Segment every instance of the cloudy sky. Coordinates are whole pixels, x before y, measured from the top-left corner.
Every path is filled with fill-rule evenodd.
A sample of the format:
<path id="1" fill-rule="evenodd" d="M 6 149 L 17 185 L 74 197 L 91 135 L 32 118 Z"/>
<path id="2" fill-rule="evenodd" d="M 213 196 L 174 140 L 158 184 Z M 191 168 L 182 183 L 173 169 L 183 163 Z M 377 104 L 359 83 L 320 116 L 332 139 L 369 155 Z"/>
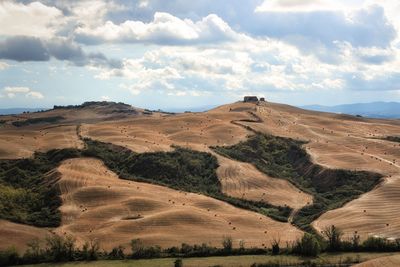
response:
<path id="1" fill-rule="evenodd" d="M 0 108 L 15 107 L 50 107 L 55 104 L 77 104 L 89 100 L 102 100 L 121 101 L 141 107 L 152 108 L 175 108 L 198 107 L 233 102 L 247 94 L 265 96 L 267 100 L 297 105 L 314 104 L 332 105 L 346 103 L 379 101 L 400 101 L 400 1 L 396 0 L 180 0 L 85 0 L 70 0 L 16 1 L 0 0 Z"/>

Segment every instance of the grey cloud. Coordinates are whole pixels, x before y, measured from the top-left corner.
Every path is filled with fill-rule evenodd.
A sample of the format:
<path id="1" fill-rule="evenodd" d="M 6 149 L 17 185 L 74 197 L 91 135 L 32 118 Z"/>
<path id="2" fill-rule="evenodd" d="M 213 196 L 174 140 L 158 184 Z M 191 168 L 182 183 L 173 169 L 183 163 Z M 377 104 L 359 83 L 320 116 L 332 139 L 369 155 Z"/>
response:
<path id="1" fill-rule="evenodd" d="M 244 5 L 242 0 L 216 0 L 192 1 L 178 0 L 174 1 L 156 0 L 148 1 L 148 5 L 140 8 L 137 1 L 132 2 L 123 0 L 119 2 L 129 7 L 123 12 L 116 14 L 110 14 L 108 18 L 116 23 L 120 23 L 128 19 L 140 20 L 147 22 L 152 20 L 154 12 L 167 12 L 182 19 L 186 18 L 197 20 L 211 13 L 215 13 L 230 25 L 234 30 L 246 33 L 254 37 L 270 37 L 282 40 L 299 48 L 303 53 L 316 55 L 321 61 L 334 64 L 340 60 L 340 49 L 335 42 L 337 41 L 350 43 L 354 47 L 388 47 L 397 35 L 395 28 L 387 19 L 382 6 L 376 5 L 356 11 L 350 21 L 343 12 L 337 11 L 291 12 L 270 12 L 254 13 L 255 8 L 261 4 L 264 0 L 249 0 Z M 385 60 L 384 58 L 365 59 L 376 62 Z M 99 41 L 86 39 L 86 43 Z"/>
<path id="2" fill-rule="evenodd" d="M 19 61 L 47 61 L 53 57 L 59 60 L 63 60 L 68 61 L 75 65 L 80 66 L 88 65 L 103 66 L 114 68 L 119 68 L 122 64 L 119 60 L 107 58 L 103 53 L 85 53 L 81 47 L 69 40 L 61 38 L 55 38 L 45 41 L 35 37 L 19 36 L 11 37 L 0 42 L 0 59 L 5 59 Z"/>
<path id="3" fill-rule="evenodd" d="M 0 58 L 5 59 L 13 60 L 21 62 L 22 61 L 47 61 L 50 59 L 50 55 L 45 45 L 39 38 L 31 37 L 19 36 L 15 36 L 17 37 L 12 37 L 2 41 L 0 41 Z"/>
<path id="4" fill-rule="evenodd" d="M 285 38 L 296 35 L 300 35 L 310 39 L 319 41 L 327 46 L 333 46 L 336 40 L 349 42 L 354 46 L 370 46 L 387 47 L 396 36 L 396 32 L 393 25 L 388 22 L 386 18 L 382 7 L 375 5 L 366 9 L 362 9 L 356 12 L 351 20 L 347 19 L 343 12 L 323 11 L 316 12 L 282 13 L 273 12 L 267 13 L 255 13 L 254 18 L 243 22 L 242 26 L 249 32 L 254 35 L 264 35 L 272 37 Z"/>
<path id="5" fill-rule="evenodd" d="M 120 23 L 129 19 L 135 19 L 150 22 L 153 18 L 154 12 L 167 12 L 182 19 L 186 18 L 197 20 L 212 13 L 216 14 L 224 20 L 228 22 L 230 26 L 237 30 L 242 31 L 255 36 L 264 36 L 282 38 L 287 38 L 294 35 L 301 35 L 311 39 L 317 40 L 330 47 L 335 40 L 346 41 L 350 42 L 354 46 L 387 46 L 396 36 L 396 32 L 393 25 L 391 25 L 385 17 L 384 10 L 381 6 L 375 5 L 368 8 L 359 10 L 350 21 L 343 12 L 335 11 L 295 12 L 286 13 L 284 12 L 270 12 L 254 13 L 255 8 L 261 4 L 264 0 L 254 0 L 246 1 L 245 5 L 242 0 L 214 0 L 194 1 L 178 0 L 174 1 L 156 0 L 148 1 L 147 7 L 139 7 L 138 1 L 128 1 L 120 0 L 119 2 L 129 7 L 124 11 L 117 14 L 110 14 L 108 18 L 116 23 Z"/>
<path id="6" fill-rule="evenodd" d="M 86 57 L 81 47 L 71 42 L 66 41 L 62 39 L 53 39 L 53 40 L 47 43 L 47 47 L 52 56 L 53 56 L 57 59 L 62 60 L 79 61 Z"/>

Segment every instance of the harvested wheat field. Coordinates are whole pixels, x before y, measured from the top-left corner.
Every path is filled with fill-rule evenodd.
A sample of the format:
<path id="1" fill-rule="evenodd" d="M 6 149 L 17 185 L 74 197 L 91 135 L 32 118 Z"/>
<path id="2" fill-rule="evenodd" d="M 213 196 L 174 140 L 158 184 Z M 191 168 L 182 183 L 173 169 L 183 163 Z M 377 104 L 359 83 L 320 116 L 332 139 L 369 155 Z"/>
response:
<path id="1" fill-rule="evenodd" d="M 110 249 L 121 244 L 128 245 L 131 239 L 140 238 L 147 244 L 152 245 L 156 244 L 163 247 L 178 246 L 182 243 L 205 243 L 220 246 L 223 235 L 233 237 L 236 246 L 239 240 L 244 240 L 247 247 L 269 245 L 272 239 L 280 237 L 282 242 L 294 240 L 301 235 L 301 231 L 287 223 L 281 223 L 256 213 L 239 209 L 220 201 L 201 195 L 182 192 L 155 185 L 122 180 L 104 166 L 101 161 L 89 158 L 66 160 L 59 168 L 61 175 L 59 183 L 62 193 L 63 204 L 61 208 L 63 216 L 62 226 L 55 230 L 60 234 L 70 234 L 77 237 L 79 241 L 98 239 L 103 248 Z"/>
<path id="2" fill-rule="evenodd" d="M 27 247 L 27 243 L 35 239 L 43 239 L 47 236 L 51 235 L 50 229 L 36 227 L 20 224 L 14 223 L 4 220 L 0 220 L 0 240 L 1 238 L 0 246 L 0 250 L 3 250 L 13 246 L 20 251 L 24 251 Z"/>
<path id="3" fill-rule="evenodd" d="M 5 159 L 26 158 L 32 156 L 35 151 L 39 151 L 44 152 L 52 149 L 71 148 L 82 148 L 83 144 L 79 139 L 76 133 L 76 125 L 36 126 L 20 127 L 18 128 L 6 125 L 7 127 L 0 129 L 0 159 Z"/>
<path id="4" fill-rule="evenodd" d="M 314 162 L 327 168 L 372 171 L 383 175 L 384 179 L 376 188 L 340 208 L 326 212 L 311 224 L 319 231 L 332 224 L 341 228 L 347 237 L 357 230 L 363 239 L 371 235 L 400 238 L 400 210 L 397 205 L 400 200 L 400 143 L 383 140 L 386 136 L 394 136 L 400 134 L 400 121 L 359 118 L 351 116 L 308 111 L 285 105 L 270 103 L 244 103 L 238 102 L 199 113 L 170 114 L 159 112 L 150 112 L 118 104 L 91 104 L 84 107 L 59 108 L 38 114 L 25 114 L 21 117 L 7 116 L 5 125 L 0 128 L 0 159 L 11 159 L 29 157 L 36 151 L 45 151 L 56 148 L 84 148 L 82 138 L 88 138 L 125 147 L 137 153 L 160 151 L 172 151 L 174 146 L 178 146 L 211 153 L 217 158 L 219 166 L 217 172 L 222 192 L 232 197 L 263 202 L 278 206 L 287 206 L 293 209 L 289 222 L 300 208 L 315 202 L 311 195 L 302 191 L 286 180 L 268 176 L 249 163 L 241 162 L 216 154 L 210 147 L 235 145 L 258 132 L 307 141 L 303 146 Z M 292 241 L 302 235 L 302 231 L 289 223 L 282 223 L 254 212 L 237 208 L 218 200 L 198 194 L 181 192 L 162 186 L 123 180 L 106 168 L 100 160 L 89 158 L 77 158 L 64 161 L 58 169 L 62 176 L 58 182 L 62 192 L 61 227 L 49 229 L 21 225 L 2 221 L 0 243 L 14 244 L 21 249 L 30 237 L 38 237 L 50 230 L 59 234 L 71 234 L 81 242 L 94 239 L 99 240 L 103 248 L 108 249 L 121 244 L 127 245 L 131 239 L 142 238 L 147 245 L 159 245 L 164 247 L 186 243 L 207 243 L 219 246 L 223 235 L 232 236 L 235 247 L 242 238 L 248 246 L 270 246 L 271 239 L 280 238 L 281 242 Z M 64 117 L 61 121 L 49 123 L 38 123 L 16 127 L 11 122 L 37 117 L 47 118 L 53 116 Z"/>
<path id="5" fill-rule="evenodd" d="M 374 259 L 355 265 L 353 266 L 356 267 L 389 267 L 400 266 L 400 255 L 398 254 L 396 255 L 381 257 Z"/>
<path id="6" fill-rule="evenodd" d="M 209 151 L 209 146 L 224 145 L 231 145 L 245 139 L 250 132 L 238 126 L 231 123 L 232 120 L 241 119 L 250 119 L 249 115 L 245 112 L 228 112 L 218 109 L 203 113 L 190 113 L 171 115 L 166 115 L 154 113 L 152 116 L 141 116 L 116 122 L 109 122 L 93 124 L 82 124 L 82 136 L 89 137 L 104 142 L 111 142 L 128 148 L 136 152 L 167 151 L 171 149 L 170 145 L 175 145 L 189 148 L 201 151 Z M 246 105 L 246 109 L 254 109 L 254 105 Z"/>
<path id="7" fill-rule="evenodd" d="M 288 206 L 297 210 L 313 202 L 312 196 L 301 191 L 286 180 L 270 177 L 257 170 L 252 164 L 235 161 L 219 155 L 217 156 L 220 166 L 217 170 L 217 173 L 222 185 L 222 189 L 225 194 L 239 198 L 242 198 L 257 201 L 263 201 L 278 206 Z"/>
<path id="8" fill-rule="evenodd" d="M 256 130 L 275 135 L 309 141 L 304 146 L 315 162 L 329 168 L 340 168 L 352 170 L 365 170 L 384 174 L 385 180 L 373 190 L 363 195 L 359 198 L 347 204 L 342 208 L 328 212 L 316 220 L 313 225 L 317 230 L 321 230 L 325 227 L 333 224 L 341 228 L 347 237 L 358 231 L 362 238 L 375 235 L 391 238 L 400 238 L 400 225 L 397 218 L 400 218 L 400 210 L 397 204 L 400 197 L 400 193 L 398 189 L 400 169 L 400 144 L 398 143 L 379 139 L 387 136 L 396 135 L 400 132 L 400 120 L 388 120 L 368 119 L 342 115 L 307 111 L 285 105 L 268 103 L 258 107 L 254 113 L 261 119 L 263 123 L 249 122 L 240 122 Z"/>

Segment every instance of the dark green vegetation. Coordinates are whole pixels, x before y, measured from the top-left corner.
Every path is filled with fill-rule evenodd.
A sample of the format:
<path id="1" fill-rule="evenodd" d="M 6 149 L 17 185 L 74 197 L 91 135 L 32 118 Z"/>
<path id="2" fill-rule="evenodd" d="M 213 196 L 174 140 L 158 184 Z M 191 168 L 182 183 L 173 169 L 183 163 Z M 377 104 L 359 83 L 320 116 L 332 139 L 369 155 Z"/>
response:
<path id="1" fill-rule="evenodd" d="M 221 185 L 215 171 L 218 166 L 217 159 L 208 153 L 194 151 L 177 147 L 171 152 L 165 152 L 145 153 L 137 154 L 128 149 L 111 144 L 85 139 L 87 145 L 87 149 L 85 155 L 99 158 L 104 162 L 107 167 L 119 175 L 119 178 L 157 184 L 184 191 L 190 192 L 201 193 L 229 203 L 238 207 L 255 211 L 281 221 L 286 221 L 291 211 L 289 207 L 276 207 L 262 202 L 250 201 L 231 197 L 224 195 L 221 191 Z"/>
<path id="2" fill-rule="evenodd" d="M 58 187 L 54 186 L 54 183 L 57 178 L 56 174 L 51 175 L 47 173 L 56 168 L 61 161 L 65 159 L 79 156 L 80 152 L 74 149 L 63 149 L 61 150 L 52 150 L 45 153 L 35 153 L 34 157 L 29 159 L 5 160 L 0 160 L 0 218 L 9 220 L 15 222 L 44 227 L 58 226 L 61 218 L 58 208 L 61 204 L 59 196 L 60 193 Z"/>
<path id="3" fill-rule="evenodd" d="M 55 123 L 65 119 L 64 117 L 60 116 L 53 116 L 49 117 L 44 117 L 27 119 L 22 121 L 13 121 L 12 124 L 17 127 L 27 126 L 29 125 L 43 123 Z"/>
<path id="4" fill-rule="evenodd" d="M 56 172 L 49 176 L 50 171 L 56 168 L 62 160 L 84 156 L 96 157 L 104 161 L 107 167 L 118 174 L 120 178 L 157 184 L 189 192 L 201 193 L 227 202 L 233 205 L 268 215 L 278 220 L 285 221 L 289 215 L 291 210 L 286 207 L 275 207 L 264 203 L 232 198 L 221 193 L 221 186 L 215 171 L 218 166 L 216 158 L 209 154 L 181 148 L 177 148 L 171 152 L 163 152 L 138 154 L 119 146 L 86 139 L 86 149 L 82 151 L 75 149 L 52 150 L 45 153 L 36 153 L 31 159 L 5 160 L 0 160 L 0 218 L 16 222 L 42 227 L 57 227 L 60 222 L 60 213 L 58 209 L 61 204 L 59 188 L 54 184 L 58 178 Z"/>
<path id="5" fill-rule="evenodd" d="M 314 199 L 314 203 L 303 208 L 296 214 L 293 221 L 297 226 L 304 230 L 311 232 L 314 231 L 309 224 L 320 216 L 320 215 L 328 210 L 340 207 L 349 201 L 370 190 L 379 183 L 382 175 L 376 173 L 361 171 L 354 171 L 338 169 L 328 169 L 312 163 L 309 156 L 301 146 L 306 143 L 305 142 L 279 137 L 261 134 L 256 134 L 245 141 L 235 145 L 227 147 L 214 147 L 213 149 L 222 155 L 241 161 L 252 163 L 261 171 L 272 177 L 286 179 L 302 190 L 313 195 Z"/>
<path id="6" fill-rule="evenodd" d="M 125 248 L 121 246 L 113 248 L 110 252 L 101 251 L 98 242 L 87 242 L 81 247 L 77 247 L 75 239 L 70 236 L 65 236 L 51 235 L 46 238 L 45 246 L 41 246 L 39 240 L 34 240 L 27 244 L 28 248 L 23 255 L 19 255 L 15 249 L 11 248 L 4 251 L 0 251 L 0 266 L 23 264 L 28 264 L 46 262 L 88 261 L 100 259 L 110 260 L 127 259 L 141 259 L 175 257 L 198 257 L 211 256 L 234 255 L 256 255 L 265 254 L 269 251 L 267 249 L 247 248 L 242 247 L 235 249 L 226 244 L 226 238 L 222 240 L 223 248 L 212 247 L 204 243 L 200 245 L 191 245 L 184 243 L 179 247 L 170 247 L 162 250 L 159 246 L 145 246 L 140 239 L 133 239 L 131 242 L 130 254 Z"/>
<path id="7" fill-rule="evenodd" d="M 118 174 L 120 178 L 145 182 L 149 182 L 158 184 L 189 192 L 197 192 L 209 195 L 217 194 L 220 190 L 220 185 L 217 177 L 215 171 L 218 166 L 217 160 L 208 153 L 198 152 L 177 147 L 174 151 L 170 152 L 140 153 L 142 154 L 135 153 L 128 149 L 114 145 L 86 139 L 87 149 L 85 152 L 86 155 L 99 158 L 104 162 L 106 166 Z"/>
<path id="8" fill-rule="evenodd" d="M 388 136 L 382 139 L 385 140 L 395 142 L 399 142 L 400 144 L 400 136 Z"/>

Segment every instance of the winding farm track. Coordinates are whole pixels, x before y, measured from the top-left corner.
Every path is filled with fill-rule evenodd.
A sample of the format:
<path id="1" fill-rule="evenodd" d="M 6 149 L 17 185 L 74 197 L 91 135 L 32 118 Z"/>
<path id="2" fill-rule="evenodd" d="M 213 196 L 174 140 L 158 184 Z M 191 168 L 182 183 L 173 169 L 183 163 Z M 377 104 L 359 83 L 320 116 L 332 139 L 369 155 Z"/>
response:
<path id="1" fill-rule="evenodd" d="M 310 141 L 304 147 L 311 156 L 314 162 L 329 168 L 341 168 L 355 170 L 364 170 L 382 173 L 385 177 L 381 184 L 371 191 L 364 194 L 359 198 L 348 203 L 341 208 L 326 212 L 312 224 L 319 232 L 326 226 L 335 225 L 343 230 L 346 238 L 350 237 L 356 230 L 363 239 L 372 235 L 376 235 L 391 238 L 400 238 L 400 209 L 398 205 L 400 198 L 400 170 L 398 162 L 400 161 L 400 144 L 383 140 L 376 138 L 400 134 L 400 120 L 382 120 L 366 119 L 334 114 L 313 112 L 307 111 L 284 105 L 272 103 L 258 107 L 257 114 L 264 120 L 263 124 L 242 122 L 255 130 L 275 135 Z"/>
<path id="2" fill-rule="evenodd" d="M 373 190 L 337 209 L 325 213 L 312 224 L 318 230 L 332 224 L 339 226 L 348 236 L 357 230 L 364 239 L 370 235 L 380 235 L 393 238 L 400 237 L 400 209 L 398 205 L 400 198 L 400 144 L 379 139 L 386 136 L 400 134 L 400 121 L 358 118 L 346 115 L 312 112 L 281 104 L 267 103 L 256 104 L 240 102 L 222 106 L 206 112 L 170 115 L 156 112 L 146 116 L 139 110 L 136 115 L 129 114 L 116 116 L 111 109 L 102 110 L 103 107 L 59 110 L 24 116 L 65 116 L 67 120 L 57 127 L 51 127 L 40 125 L 16 128 L 8 124 L 0 128 L 0 158 L 15 158 L 28 157 L 35 151 L 45 151 L 52 148 L 83 147 L 79 135 L 101 141 L 114 143 L 136 152 L 169 151 L 176 145 L 210 153 L 210 146 L 232 145 L 244 140 L 255 131 L 309 141 L 304 147 L 315 163 L 331 168 L 374 171 L 385 175 L 384 181 Z M 219 245 L 223 234 L 230 235 L 236 240 L 244 239 L 249 246 L 269 245 L 270 239 L 279 236 L 282 242 L 295 239 L 301 232 L 288 223 L 280 223 L 255 213 L 235 208 L 223 202 L 195 194 L 187 194 L 164 187 L 120 180 L 99 161 L 92 159 L 73 159 L 63 163 L 58 170 L 63 174 L 60 184 L 63 193 L 62 226 L 54 230 L 62 234 L 69 233 L 76 235 L 81 241 L 98 238 L 107 249 L 120 243 L 127 244 L 131 238 L 143 238 L 147 244 L 167 246 L 178 245 L 182 242 L 193 243 L 208 242 Z M 229 195 L 254 200 L 262 200 L 275 205 L 288 205 L 294 209 L 292 217 L 298 209 L 312 201 L 311 196 L 301 192 L 287 181 L 270 177 L 258 171 L 253 165 L 235 161 L 216 154 L 220 167 L 216 170 L 224 192 Z M 0 243 L 5 242 L 21 247 L 23 242 L 34 235 L 42 235 L 49 230 L 1 222 Z M 18 238 L 13 239 L 11 233 L 16 233 Z"/>

